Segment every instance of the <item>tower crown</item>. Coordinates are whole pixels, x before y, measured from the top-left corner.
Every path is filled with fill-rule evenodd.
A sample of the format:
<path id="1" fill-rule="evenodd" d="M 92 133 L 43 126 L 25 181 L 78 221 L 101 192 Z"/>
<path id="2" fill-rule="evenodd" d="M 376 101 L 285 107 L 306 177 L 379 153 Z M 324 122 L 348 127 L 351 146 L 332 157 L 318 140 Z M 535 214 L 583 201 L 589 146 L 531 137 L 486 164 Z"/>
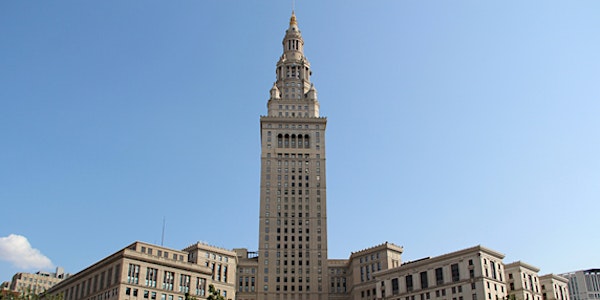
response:
<path id="1" fill-rule="evenodd" d="M 310 67 L 310 63 L 304 55 L 303 49 L 304 43 L 295 14 L 292 10 L 288 28 L 282 41 L 283 53 L 277 63 L 276 74 L 276 82 L 270 92 L 270 97 L 268 105 L 269 116 L 297 117 L 319 117 L 319 104 L 316 91 L 310 80 L 312 73 Z"/>

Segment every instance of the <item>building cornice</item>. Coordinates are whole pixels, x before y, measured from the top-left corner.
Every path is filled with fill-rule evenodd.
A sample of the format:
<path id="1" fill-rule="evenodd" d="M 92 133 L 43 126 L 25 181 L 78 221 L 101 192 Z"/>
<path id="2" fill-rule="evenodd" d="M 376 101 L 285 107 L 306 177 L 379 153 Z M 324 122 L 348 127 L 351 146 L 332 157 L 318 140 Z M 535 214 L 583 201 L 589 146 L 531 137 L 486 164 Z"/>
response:
<path id="1" fill-rule="evenodd" d="M 317 123 L 321 124 L 326 122 L 327 118 L 328 117 L 297 117 L 267 116 L 261 116 L 260 119 L 261 123 L 264 121 L 282 123 L 290 123 L 290 124 L 294 123 L 294 124 L 299 122 L 308 123 Z"/>
<path id="2" fill-rule="evenodd" d="M 139 252 L 132 249 L 138 245 L 142 245 L 159 248 L 181 254 L 187 254 L 186 252 L 141 242 L 137 241 L 133 243 L 79 272 L 68 277 L 48 290 L 49 294 L 53 293 L 53 291 L 61 289 L 61 288 L 84 278 L 89 274 L 93 273 L 98 269 L 112 264 L 121 259 L 128 259 L 170 267 L 188 271 L 201 273 L 210 276 L 212 272 L 210 268 L 186 261 L 179 261 L 157 256 Z"/>
<path id="3" fill-rule="evenodd" d="M 539 279 L 542 280 L 550 279 L 559 281 L 565 283 L 566 285 L 569 281 L 568 279 L 562 276 L 551 273 L 552 274 L 546 274 L 542 276 L 539 276 Z"/>
<path id="4" fill-rule="evenodd" d="M 517 267 L 521 267 L 537 273 L 540 269 L 537 267 L 526 263 L 521 261 L 516 261 L 505 265 L 505 269 L 509 269 Z"/>
<path id="5" fill-rule="evenodd" d="M 209 251 L 220 254 L 232 256 L 237 257 L 237 255 L 235 251 L 220 247 L 201 242 L 197 242 L 197 243 L 191 245 L 183 249 L 183 251 L 188 252 L 194 250 L 204 250 Z"/>
<path id="6" fill-rule="evenodd" d="M 384 250 L 388 249 L 390 250 L 394 250 L 398 252 L 403 253 L 403 247 L 392 243 L 386 242 L 369 248 L 368 248 L 360 250 L 356 252 L 351 252 L 350 259 L 351 260 L 355 257 L 359 256 L 379 250 Z"/>
<path id="7" fill-rule="evenodd" d="M 455 258 L 460 258 L 460 257 L 479 252 L 483 253 L 502 259 L 504 258 L 504 254 L 485 247 L 480 245 L 453 252 L 434 257 L 425 258 L 402 264 L 400 267 L 394 268 L 377 272 L 377 276 L 380 276 L 389 274 L 404 270 L 408 270 L 413 268 L 417 268 Z"/>

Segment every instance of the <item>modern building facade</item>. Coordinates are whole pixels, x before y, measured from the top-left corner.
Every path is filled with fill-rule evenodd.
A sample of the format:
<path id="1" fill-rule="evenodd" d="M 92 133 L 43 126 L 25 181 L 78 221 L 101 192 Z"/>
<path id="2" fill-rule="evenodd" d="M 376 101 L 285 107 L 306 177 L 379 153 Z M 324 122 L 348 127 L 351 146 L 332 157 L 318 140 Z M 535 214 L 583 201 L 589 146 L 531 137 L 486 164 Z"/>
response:
<path id="1" fill-rule="evenodd" d="M 560 275 L 568 279 L 568 285 L 569 297 L 573 300 L 589 300 L 600 299 L 600 269 L 596 268 L 596 269 L 581 270 L 567 273 Z"/>
<path id="2" fill-rule="evenodd" d="M 271 89 L 267 115 L 260 118 L 261 134 L 261 167 L 258 265 L 257 274 L 257 290 L 260 299 L 279 300 L 312 300 L 325 299 L 328 287 L 327 262 L 326 174 L 325 161 L 325 138 L 326 118 L 320 116 L 316 90 L 310 80 L 311 73 L 310 64 L 304 54 L 304 42 L 293 12 L 283 42 L 283 53 L 276 65 L 276 81 Z"/>

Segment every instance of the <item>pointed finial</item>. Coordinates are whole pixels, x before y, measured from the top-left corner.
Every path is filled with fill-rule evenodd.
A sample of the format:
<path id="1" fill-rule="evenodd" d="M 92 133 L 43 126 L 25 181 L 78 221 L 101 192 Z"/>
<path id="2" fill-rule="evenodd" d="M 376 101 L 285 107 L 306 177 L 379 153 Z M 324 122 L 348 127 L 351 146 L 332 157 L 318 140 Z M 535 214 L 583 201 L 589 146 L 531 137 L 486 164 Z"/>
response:
<path id="1" fill-rule="evenodd" d="M 290 19 L 290 26 L 297 25 L 297 22 L 296 17 L 294 11 L 292 11 L 292 15 Z"/>

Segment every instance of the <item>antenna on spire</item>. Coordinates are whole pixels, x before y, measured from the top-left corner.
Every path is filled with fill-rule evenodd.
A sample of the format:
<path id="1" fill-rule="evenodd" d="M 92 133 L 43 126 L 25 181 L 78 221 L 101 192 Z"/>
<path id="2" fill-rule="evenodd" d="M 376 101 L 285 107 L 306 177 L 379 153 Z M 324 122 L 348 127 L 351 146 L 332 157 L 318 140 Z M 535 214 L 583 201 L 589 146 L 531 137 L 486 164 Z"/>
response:
<path id="1" fill-rule="evenodd" d="M 292 10 L 294 13 L 295 9 L 295 0 L 292 0 Z"/>

